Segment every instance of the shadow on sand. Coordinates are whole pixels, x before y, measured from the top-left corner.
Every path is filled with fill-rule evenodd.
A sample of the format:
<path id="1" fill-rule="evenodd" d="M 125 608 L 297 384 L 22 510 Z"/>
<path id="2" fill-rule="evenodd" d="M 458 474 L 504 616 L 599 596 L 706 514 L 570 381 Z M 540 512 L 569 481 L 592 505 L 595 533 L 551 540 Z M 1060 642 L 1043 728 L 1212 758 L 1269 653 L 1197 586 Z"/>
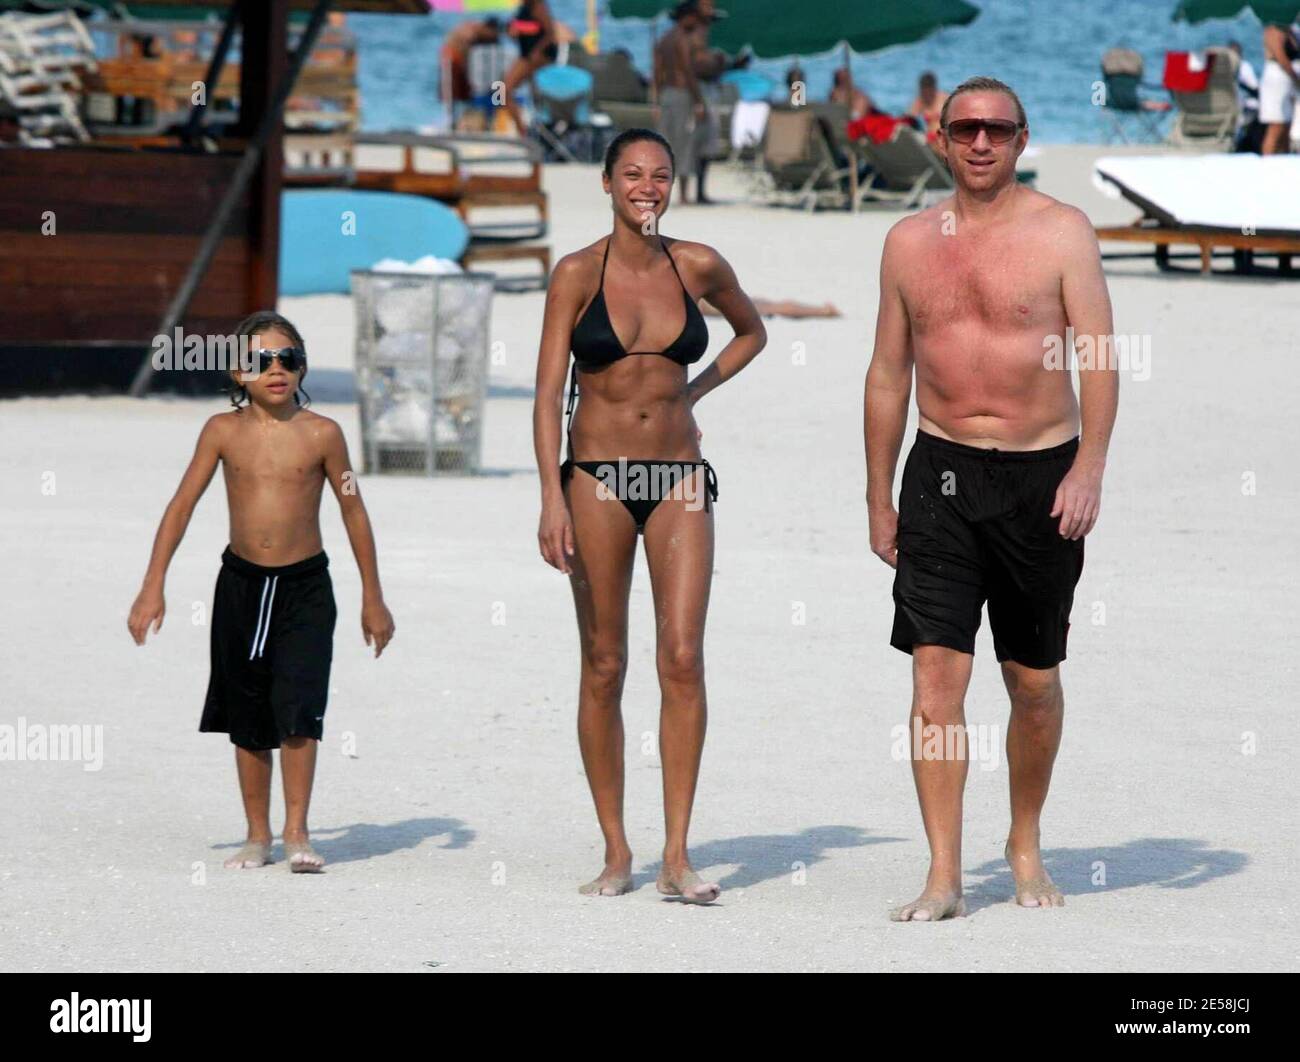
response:
<path id="1" fill-rule="evenodd" d="M 393 852 L 415 848 L 427 839 L 446 836 L 446 842 L 437 846 L 444 849 L 464 849 L 476 839 L 476 832 L 459 819 L 437 818 L 415 818 L 388 824 L 359 823 L 344 827 L 327 828 L 311 827 L 312 845 L 326 861 L 326 867 L 386 855 Z M 218 849 L 239 849 L 240 842 L 213 846 Z M 277 861 L 282 858 L 280 842 L 278 838 L 275 847 Z"/>
<path id="2" fill-rule="evenodd" d="M 726 890 L 742 889 L 765 881 L 792 875 L 795 862 L 810 867 L 822 862 L 835 850 L 903 840 L 895 837 L 871 836 L 870 831 L 858 827 L 831 825 L 807 828 L 795 834 L 771 835 L 752 835 L 736 838 L 715 840 L 690 847 L 691 862 L 706 880 L 717 880 L 723 891 L 722 902 L 726 901 Z M 633 875 L 634 886 L 654 885 L 662 863 L 657 861 L 645 865 Z M 715 879 L 703 870 L 720 864 L 736 867 L 723 877 Z"/>
<path id="3" fill-rule="evenodd" d="M 1070 896 L 1150 885 L 1166 888 L 1188 889 L 1242 870 L 1250 860 L 1244 853 L 1209 847 L 1205 841 L 1185 838 L 1142 838 L 1117 846 L 1104 847 L 1047 849 L 1042 855 L 1046 869 L 1065 895 L 1068 904 Z M 966 874 L 966 880 L 979 879 L 965 893 L 968 913 L 1014 899 L 1014 885 L 1010 870 L 1002 858 L 990 860 Z M 1093 882 L 1104 870 L 1104 883 Z"/>

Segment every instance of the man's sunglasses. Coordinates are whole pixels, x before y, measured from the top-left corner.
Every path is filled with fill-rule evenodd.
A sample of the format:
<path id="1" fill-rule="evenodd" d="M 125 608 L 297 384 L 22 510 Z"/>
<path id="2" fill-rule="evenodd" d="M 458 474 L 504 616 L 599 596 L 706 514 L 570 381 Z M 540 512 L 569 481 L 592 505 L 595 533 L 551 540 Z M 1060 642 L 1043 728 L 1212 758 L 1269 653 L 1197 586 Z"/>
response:
<path id="1" fill-rule="evenodd" d="M 267 372 L 270 368 L 273 360 L 278 359 L 281 365 L 286 371 L 291 373 L 296 372 L 306 366 L 306 353 L 304 349 L 297 347 L 286 347 L 277 349 L 260 349 L 256 351 L 258 357 L 259 373 Z"/>
<path id="2" fill-rule="evenodd" d="M 985 132 L 990 143 L 996 145 L 1006 144 L 1024 128 L 1023 123 L 997 119 L 959 119 L 949 122 L 945 128 L 948 138 L 958 143 L 969 144 L 976 140 L 981 130 Z"/>

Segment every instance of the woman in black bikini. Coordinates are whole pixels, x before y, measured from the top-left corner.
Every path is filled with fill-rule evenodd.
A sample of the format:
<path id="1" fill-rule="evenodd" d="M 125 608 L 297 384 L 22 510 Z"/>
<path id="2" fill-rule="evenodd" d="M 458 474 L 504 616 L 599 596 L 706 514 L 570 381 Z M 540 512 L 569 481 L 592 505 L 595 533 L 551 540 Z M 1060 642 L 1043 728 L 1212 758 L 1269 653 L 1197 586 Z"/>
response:
<path id="1" fill-rule="evenodd" d="M 667 208 L 674 177 L 671 150 L 661 135 L 638 128 L 618 135 L 606 154 L 603 183 L 613 207 L 613 234 L 561 259 L 549 287 L 538 365 L 533 431 L 543 493 L 538 545 L 547 562 L 571 577 L 582 651 L 578 720 L 581 752 L 605 842 L 605 868 L 581 893 L 612 897 L 630 891 L 632 857 L 623 824 L 624 736 L 620 704 L 626 661 L 628 601 L 638 534 L 644 535 L 656 614 L 657 667 L 661 689 L 660 751 L 663 769 L 666 839 L 658 890 L 690 902 L 707 903 L 718 897 L 718 885 L 700 881 L 687 859 L 687 835 L 706 725 L 702 645 L 713 564 L 712 500 L 718 495 L 712 469 L 701 457 L 693 408 L 700 398 L 740 371 L 766 344 L 764 324 L 726 261 L 710 246 L 658 236 L 658 223 Z M 686 366 L 703 357 L 709 334 L 696 303 L 702 297 L 719 310 L 736 333 L 712 363 L 688 383 Z M 560 465 L 561 412 L 569 353 L 576 359 L 570 383 L 567 455 Z M 579 383 L 583 402 L 572 413 Z"/>

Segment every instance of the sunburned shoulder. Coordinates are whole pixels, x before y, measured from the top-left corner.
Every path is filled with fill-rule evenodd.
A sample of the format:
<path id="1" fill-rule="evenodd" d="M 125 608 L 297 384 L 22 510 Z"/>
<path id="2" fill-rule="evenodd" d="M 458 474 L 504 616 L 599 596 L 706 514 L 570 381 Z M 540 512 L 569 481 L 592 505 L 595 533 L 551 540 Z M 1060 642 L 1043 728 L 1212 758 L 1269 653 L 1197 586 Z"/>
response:
<path id="1" fill-rule="evenodd" d="M 949 198 L 921 211 L 902 218 L 891 227 L 886 236 L 884 246 L 885 253 L 892 255 L 905 255 L 943 231 L 942 227 L 953 209 L 953 200 Z"/>
<path id="2" fill-rule="evenodd" d="M 1047 232 L 1059 238 L 1078 238 L 1084 235 L 1091 237 L 1093 226 L 1087 215 L 1079 209 L 1038 191 L 1026 188 L 1021 192 L 1024 197 L 1021 217 Z"/>

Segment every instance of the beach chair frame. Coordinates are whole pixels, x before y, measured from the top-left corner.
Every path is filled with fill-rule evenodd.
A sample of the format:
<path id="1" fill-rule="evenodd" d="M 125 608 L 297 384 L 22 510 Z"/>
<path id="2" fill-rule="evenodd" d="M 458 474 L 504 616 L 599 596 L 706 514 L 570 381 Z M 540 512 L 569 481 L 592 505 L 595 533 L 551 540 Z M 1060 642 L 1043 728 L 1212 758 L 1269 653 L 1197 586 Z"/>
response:
<path id="1" fill-rule="evenodd" d="M 788 205 L 801 207 L 811 212 L 819 207 L 843 208 L 852 204 L 843 182 L 849 170 L 838 166 L 830 136 L 821 117 L 810 108 L 778 107 L 770 112 L 759 153 L 760 164 L 755 189 L 756 197 L 768 205 Z M 782 124 L 804 124 L 801 147 L 798 153 L 776 152 L 771 138 L 775 129 L 780 136 Z"/>
<path id="2" fill-rule="evenodd" d="M 1237 84 L 1238 59 L 1230 49 L 1218 47 L 1206 48 L 1207 55 L 1214 57 L 1208 85 L 1203 92 L 1190 93 L 1174 91 L 1170 93 L 1177 111 L 1176 117 L 1167 139 L 1170 146 L 1184 147 L 1193 146 L 1224 150 L 1231 147 L 1240 111 Z"/>
<path id="3" fill-rule="evenodd" d="M 865 137 L 857 142 L 857 149 L 874 170 L 873 178 L 859 190 L 860 200 L 912 209 L 923 206 L 928 198 L 947 195 L 954 190 L 954 184 L 945 162 L 917 130 L 900 124 L 886 143 L 877 145 Z"/>

